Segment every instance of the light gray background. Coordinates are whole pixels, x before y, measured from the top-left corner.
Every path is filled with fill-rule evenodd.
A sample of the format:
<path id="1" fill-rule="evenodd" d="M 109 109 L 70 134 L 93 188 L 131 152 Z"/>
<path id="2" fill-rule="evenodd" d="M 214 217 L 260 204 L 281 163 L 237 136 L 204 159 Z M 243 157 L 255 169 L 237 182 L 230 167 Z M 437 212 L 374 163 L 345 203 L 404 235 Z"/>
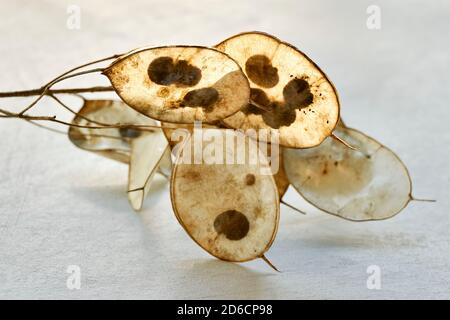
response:
<path id="1" fill-rule="evenodd" d="M 349 125 L 361 129 L 394 149 L 409 167 L 416 197 L 437 198 L 437 203 L 412 203 L 399 215 L 387 222 L 351 223 L 319 212 L 308 206 L 291 190 L 287 199 L 308 211 L 305 217 L 283 207 L 278 236 L 267 256 L 283 271 L 276 274 L 261 261 L 239 264 L 226 263 L 214 259 L 194 244 L 177 223 L 170 206 L 168 187 L 163 179 L 158 179 L 142 213 L 136 215 L 129 207 L 126 196 L 127 167 L 77 149 L 64 136 L 45 131 L 18 120 L 0 120 L 0 298 L 75 298 L 323 298 L 328 299 L 355 298 L 450 298 L 449 263 L 449 168 L 450 122 L 449 89 L 450 5 L 448 1 L 247 1 L 240 0 L 214 1 L 4 1 L 0 2 L 0 91 L 35 88 L 68 68 L 94 59 L 145 45 L 188 44 L 211 45 L 235 33 L 252 30 L 266 31 L 299 47 L 320 65 L 334 82 L 340 93 L 343 117 Z M 366 8 L 371 4 L 379 5 L 382 12 L 381 31 L 368 30 Z M 78 4 L 81 9 L 81 30 L 69 30 L 66 26 L 68 4 Z M 79 265 L 82 273 L 81 290 L 67 290 L 67 265 Z M 382 290 L 368 290 L 366 268 L 378 264 L 382 274 Z M 50 100 L 43 100 L 36 113 L 69 116 L 59 111 Z M 87 76 L 65 85 L 107 84 L 101 77 Z M 17 110 L 30 99 L 0 100 L 0 107 Z"/>

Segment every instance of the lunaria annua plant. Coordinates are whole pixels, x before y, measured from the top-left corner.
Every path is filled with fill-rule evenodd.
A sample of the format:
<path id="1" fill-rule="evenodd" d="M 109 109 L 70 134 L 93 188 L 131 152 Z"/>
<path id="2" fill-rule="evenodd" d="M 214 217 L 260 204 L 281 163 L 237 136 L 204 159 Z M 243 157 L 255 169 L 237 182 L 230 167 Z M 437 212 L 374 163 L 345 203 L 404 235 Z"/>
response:
<path id="1" fill-rule="evenodd" d="M 382 220 L 395 216 L 413 199 L 411 179 L 405 166 L 393 152 L 369 136 L 345 125 L 339 117 L 340 105 L 336 89 L 324 72 L 306 55 L 293 46 L 265 33 L 249 32 L 233 36 L 212 47 L 188 46 L 171 46 L 139 49 L 101 59 L 70 69 L 38 89 L 0 93 L 0 97 L 37 97 L 19 112 L 0 109 L 0 117 L 7 119 L 18 118 L 47 129 L 68 135 L 71 142 L 78 147 L 129 165 L 128 197 L 133 210 L 140 210 L 154 175 L 158 172 L 170 180 L 170 196 L 175 217 L 193 240 L 210 254 L 222 260 L 240 262 L 261 258 L 276 270 L 265 254 L 273 242 L 277 233 L 281 204 L 305 213 L 282 199 L 290 184 L 307 201 L 322 211 L 352 221 Z M 99 73 L 107 77 L 112 85 L 83 88 L 52 89 L 58 82 L 92 73 Z M 52 116 L 37 116 L 28 114 L 45 95 L 74 115 L 73 121 L 65 121 Z M 120 100 L 87 100 L 83 93 L 116 92 Z M 83 106 L 77 112 L 61 100 L 59 95 L 75 95 L 82 98 Z M 68 133 L 45 125 L 45 121 L 68 126 Z M 111 60 L 110 66 L 87 69 Z"/>

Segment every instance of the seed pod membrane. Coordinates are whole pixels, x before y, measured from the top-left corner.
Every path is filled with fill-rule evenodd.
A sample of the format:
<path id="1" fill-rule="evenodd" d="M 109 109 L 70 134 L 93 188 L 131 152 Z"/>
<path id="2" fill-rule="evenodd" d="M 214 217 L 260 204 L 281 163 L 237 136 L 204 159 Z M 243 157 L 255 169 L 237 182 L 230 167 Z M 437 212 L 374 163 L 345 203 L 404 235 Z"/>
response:
<path id="1" fill-rule="evenodd" d="M 132 128 L 107 128 L 99 130 L 72 126 L 69 128 L 68 135 L 69 139 L 78 147 L 85 150 L 94 152 L 101 155 L 121 162 L 128 163 L 131 151 L 130 140 L 139 136 L 142 132 Z M 97 122 L 114 125 L 112 124 L 152 125 L 157 125 L 156 121 L 153 120 L 140 114 L 121 101 L 105 100 L 86 100 L 83 106 L 71 122 L 75 125 L 88 126 L 98 126 Z"/>
<path id="2" fill-rule="evenodd" d="M 227 55 L 215 49 L 195 46 L 172 46 L 169 47 L 146 48 L 134 51 L 116 60 L 104 72 L 111 82 L 118 95 L 130 106 L 136 110 L 154 119 L 175 123 L 192 123 L 196 120 L 210 122 L 222 119 L 235 113 L 249 102 L 249 86 L 248 81 L 238 64 Z"/>
<path id="3" fill-rule="evenodd" d="M 150 183 L 162 160 L 167 151 L 169 150 L 168 143 L 160 129 L 158 134 L 154 133 L 144 133 L 143 137 L 132 140 L 132 152 L 130 158 L 129 172 L 128 189 L 128 199 L 133 209 L 137 211 L 141 209 L 143 204 L 144 199 L 148 193 L 150 188 Z"/>
<path id="4" fill-rule="evenodd" d="M 335 140 L 330 138 L 326 139 L 319 147 L 303 150 L 287 149 L 283 150 L 285 168 L 288 179 L 297 191 L 309 202 L 320 209 L 331 214 L 350 220 L 357 221 L 380 220 L 392 217 L 405 207 L 411 199 L 411 181 L 407 169 L 401 161 L 393 152 L 370 137 L 354 129 L 339 127 L 334 132 L 338 136 L 356 147 L 358 151 L 352 150 Z"/>
<path id="5" fill-rule="evenodd" d="M 248 129 L 270 129 L 271 134 L 279 134 L 281 146 L 297 148 L 306 148 L 318 145 L 331 134 L 339 118 L 339 102 L 336 90 L 331 82 L 315 63 L 303 53 L 294 47 L 270 35 L 256 32 L 237 34 L 215 46 L 229 55 L 239 63 L 250 81 L 251 91 L 250 98 L 252 102 L 238 113 L 223 120 L 226 125 L 233 128 Z M 266 137 L 259 137 L 262 141 Z"/>
<path id="6" fill-rule="evenodd" d="M 168 143 L 161 129 L 157 128 L 145 129 L 123 127 L 119 128 L 93 129 L 76 127 L 72 126 L 69 130 L 69 139 L 78 147 L 124 163 L 129 163 L 129 173 L 128 190 L 135 190 L 127 193 L 130 203 L 134 210 L 140 210 L 144 199 L 148 192 L 153 175 L 163 162 L 163 166 L 160 170 L 166 175 L 170 174 L 171 163 Z M 87 100 L 71 123 L 84 126 L 98 126 L 97 123 L 110 124 L 153 126 L 158 125 L 157 122 L 137 112 L 121 101 L 103 100 Z"/>
<path id="7" fill-rule="evenodd" d="M 191 136 L 180 152 L 173 170 L 171 182 L 171 196 L 173 209 L 179 221 L 191 238 L 210 254 L 222 260 L 241 262 L 259 258 L 268 250 L 272 243 L 276 234 L 279 218 L 279 202 L 277 190 L 272 175 L 261 175 L 261 168 L 268 159 L 253 165 L 247 160 L 242 164 L 189 164 L 182 161 L 186 152 L 191 152 Z M 213 136 L 224 141 L 235 140 L 235 147 L 224 142 L 222 162 L 230 155 L 241 155 L 249 153 L 249 148 L 257 148 L 255 142 L 242 134 L 231 130 L 206 129 L 209 139 Z M 203 149 L 205 153 L 211 145 L 205 137 Z M 246 143 L 236 143 L 240 139 Z M 263 156 L 259 155 L 261 160 Z"/>

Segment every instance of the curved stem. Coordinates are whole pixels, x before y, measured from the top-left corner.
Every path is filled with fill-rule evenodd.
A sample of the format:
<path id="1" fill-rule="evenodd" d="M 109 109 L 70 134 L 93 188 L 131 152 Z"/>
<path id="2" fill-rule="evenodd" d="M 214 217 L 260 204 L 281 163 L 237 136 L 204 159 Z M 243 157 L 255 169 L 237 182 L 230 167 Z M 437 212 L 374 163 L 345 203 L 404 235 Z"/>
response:
<path id="1" fill-rule="evenodd" d="M 54 95 L 53 94 L 49 96 L 52 98 L 60 105 L 65 109 L 76 116 L 87 121 L 95 124 L 101 126 L 106 126 L 115 125 L 113 124 L 109 124 L 105 123 L 90 119 L 75 111 L 69 107 L 67 105 Z"/>
<path id="2" fill-rule="evenodd" d="M 0 116 L 0 118 L 17 118 L 22 119 L 27 121 L 31 120 L 32 121 L 46 121 L 53 122 L 64 125 L 72 127 L 84 128 L 91 129 L 99 129 L 122 128 L 131 128 L 144 131 L 148 131 L 153 132 L 153 128 L 162 128 L 161 126 L 145 125 L 141 125 L 119 124 L 115 125 L 95 126 L 89 126 L 81 125 L 70 123 L 57 119 L 56 116 L 33 116 L 25 115 L 18 113 L 13 113 L 6 110 L 0 109 L 0 113 L 4 114 Z"/>
<path id="3" fill-rule="evenodd" d="M 33 107 L 46 93 L 51 87 L 54 84 L 60 81 L 65 77 L 75 71 L 83 68 L 87 66 L 95 64 L 120 57 L 123 54 L 117 54 L 101 59 L 100 59 L 90 62 L 84 64 L 73 68 L 63 73 L 49 82 L 41 88 L 42 91 L 38 98 L 37 98 L 28 106 L 23 110 L 19 113 L 22 115 L 27 111 Z"/>
<path id="4" fill-rule="evenodd" d="M 265 262 L 273 269 L 278 272 L 280 272 L 270 260 L 263 254 L 260 258 Z"/>
<path id="5" fill-rule="evenodd" d="M 347 147 L 353 150 L 358 151 L 359 151 L 358 149 L 351 145 L 341 138 L 337 136 L 336 136 L 333 132 L 330 136 L 334 139 L 342 144 Z"/>
<path id="6" fill-rule="evenodd" d="M 412 201 L 425 202 L 437 202 L 437 200 L 433 199 L 427 199 L 419 198 L 415 198 L 415 197 L 411 195 L 410 197 Z"/>
<path id="7" fill-rule="evenodd" d="M 41 94 L 29 105 L 18 114 L 22 115 L 29 110 L 38 103 L 47 92 L 50 87 L 57 83 L 66 79 L 72 78 L 81 75 L 102 71 L 105 70 L 102 68 L 97 68 L 93 69 L 70 74 L 68 75 L 62 76 L 46 85 L 43 90 Z"/>

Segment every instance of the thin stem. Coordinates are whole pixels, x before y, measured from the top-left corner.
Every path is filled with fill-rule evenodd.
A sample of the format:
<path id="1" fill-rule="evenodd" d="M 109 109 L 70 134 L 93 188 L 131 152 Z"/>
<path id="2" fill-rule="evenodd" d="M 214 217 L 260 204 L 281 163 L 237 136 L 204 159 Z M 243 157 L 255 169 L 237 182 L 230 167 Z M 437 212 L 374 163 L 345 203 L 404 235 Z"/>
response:
<path id="1" fill-rule="evenodd" d="M 56 96 L 52 95 L 50 97 L 52 98 L 60 105 L 65 109 L 67 110 L 76 116 L 89 122 L 102 126 L 106 126 L 115 125 L 113 124 L 109 124 L 101 122 L 96 121 L 88 118 L 75 111 L 69 107 L 58 98 Z"/>
<path id="2" fill-rule="evenodd" d="M 3 113 L 3 115 L 0 115 L 0 118 L 17 118 L 26 120 L 39 121 L 47 121 L 65 125 L 67 126 L 74 127 L 92 129 L 99 129 L 122 128 L 130 128 L 144 131 L 148 131 L 153 132 L 152 128 L 162 128 L 161 126 L 143 125 L 132 125 L 128 124 L 124 125 L 120 124 L 115 125 L 99 126 L 90 126 L 80 125 L 63 121 L 56 118 L 56 116 L 32 116 L 14 113 L 10 112 L 6 110 L 0 109 L 0 113 Z"/>
<path id="3" fill-rule="evenodd" d="M 42 92 L 28 107 L 23 110 L 20 114 L 23 114 L 34 106 L 46 93 L 51 87 L 54 84 L 60 81 L 61 81 L 61 79 L 75 71 L 91 65 L 95 64 L 120 57 L 122 54 L 116 54 L 111 56 L 86 63 L 77 67 L 75 67 L 63 73 L 49 82 L 41 88 Z"/>
<path id="4" fill-rule="evenodd" d="M 43 125 L 39 123 L 36 123 L 31 120 L 25 120 L 29 123 L 40 128 L 56 133 L 64 135 L 67 135 L 67 132 L 65 131 L 60 130 L 56 129 Z"/>
<path id="5" fill-rule="evenodd" d="M 273 269 L 278 272 L 280 272 L 268 258 L 264 255 L 263 256 L 262 254 L 261 259 L 265 262 Z"/>
<path id="6" fill-rule="evenodd" d="M 260 104 L 253 100 L 250 100 L 250 103 L 259 109 L 264 110 L 262 111 L 270 112 L 271 110 L 267 107 Z"/>
<path id="7" fill-rule="evenodd" d="M 41 94 L 29 105 L 18 114 L 22 115 L 36 105 L 42 98 L 47 92 L 48 89 L 55 84 L 66 79 L 72 78 L 81 75 L 102 71 L 105 70 L 102 68 L 96 68 L 94 69 L 88 70 L 70 74 L 70 75 L 61 76 L 58 78 L 54 80 L 45 86 Z"/>
<path id="8" fill-rule="evenodd" d="M 425 202 L 437 202 L 437 200 L 433 199 L 427 199 L 415 198 L 415 197 L 411 195 L 410 197 L 412 201 Z"/>
<path id="9" fill-rule="evenodd" d="M 95 87 L 79 88 L 55 89 L 46 91 L 44 95 L 63 94 L 73 94 L 84 93 L 105 92 L 109 92 L 114 91 L 114 88 L 110 86 L 93 86 Z M 0 98 L 15 97 L 24 97 L 40 95 L 44 92 L 44 88 L 39 89 L 27 90 L 22 91 L 0 92 Z"/>
<path id="10" fill-rule="evenodd" d="M 359 151 L 358 149 L 352 146 L 344 140 L 341 138 L 337 136 L 333 133 L 331 135 L 332 138 L 341 143 L 347 147 L 353 150 L 358 151 Z"/>
<path id="11" fill-rule="evenodd" d="M 303 211 L 295 207 L 294 206 L 287 203 L 283 200 L 280 200 L 280 204 L 281 203 L 290 208 L 302 214 L 306 215 L 306 212 Z"/>

